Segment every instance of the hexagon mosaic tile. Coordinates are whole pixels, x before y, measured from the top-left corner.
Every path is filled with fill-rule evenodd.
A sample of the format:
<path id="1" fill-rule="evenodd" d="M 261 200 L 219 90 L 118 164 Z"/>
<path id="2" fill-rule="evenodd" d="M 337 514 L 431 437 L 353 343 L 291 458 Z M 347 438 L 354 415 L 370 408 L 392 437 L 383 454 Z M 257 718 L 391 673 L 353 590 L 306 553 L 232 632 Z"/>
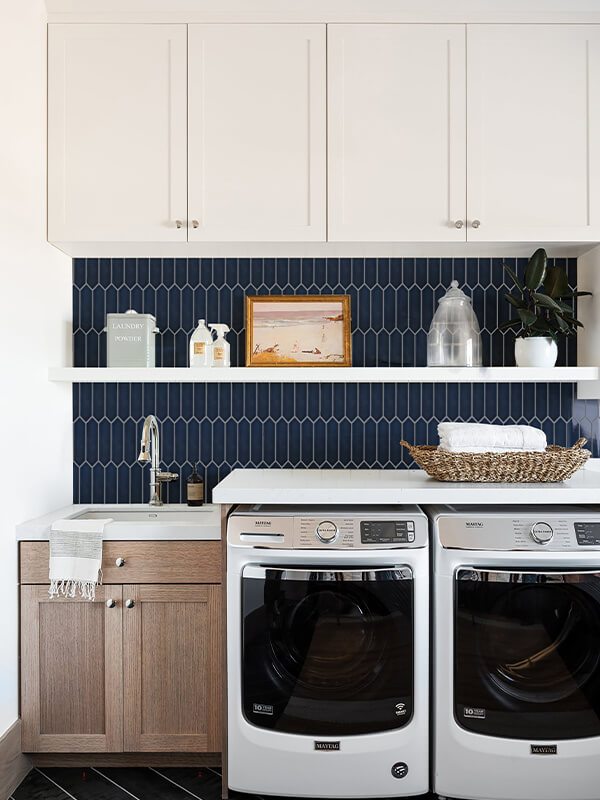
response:
<path id="1" fill-rule="evenodd" d="M 582 435 L 590 439 L 595 457 L 600 454 L 600 414 L 598 401 L 578 401 L 573 384 L 272 384 L 80 384 L 73 387 L 74 441 L 74 502 L 147 502 L 149 475 L 136 461 L 142 419 L 148 413 L 155 413 L 161 423 L 163 467 L 180 474 L 180 481 L 169 485 L 169 502 L 181 502 L 193 463 L 198 462 L 206 480 L 208 499 L 213 486 L 235 467 L 298 467 L 403 468 L 415 466 L 398 441 L 436 444 L 438 421 L 447 420 L 530 423 L 544 428 L 550 443 L 569 445 Z M 244 364 L 244 299 L 246 294 L 350 294 L 352 305 L 352 359 L 355 366 L 418 366 L 426 364 L 426 333 L 438 301 L 454 278 L 471 297 L 481 325 L 484 365 L 514 365 L 512 335 L 498 331 L 496 326 L 510 315 L 502 294 L 508 290 L 500 259 L 404 259 L 76 259 L 73 263 L 73 341 L 75 366 L 104 366 L 106 357 L 105 314 L 130 308 L 155 315 L 161 333 L 157 338 L 157 366 L 186 366 L 189 337 L 199 317 L 229 324 L 232 366 Z M 574 338 L 560 346 L 559 364 L 576 364 L 576 344 Z M 576 280 L 576 259 L 563 260 L 573 285 Z M 526 261 L 506 260 L 522 272 Z"/>

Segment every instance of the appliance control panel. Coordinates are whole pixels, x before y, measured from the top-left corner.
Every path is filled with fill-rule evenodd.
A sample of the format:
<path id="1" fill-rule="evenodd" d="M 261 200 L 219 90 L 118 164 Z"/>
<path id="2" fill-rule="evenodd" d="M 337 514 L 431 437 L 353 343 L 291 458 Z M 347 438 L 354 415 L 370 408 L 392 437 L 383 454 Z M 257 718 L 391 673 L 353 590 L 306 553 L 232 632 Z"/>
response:
<path id="1" fill-rule="evenodd" d="M 426 547 L 428 539 L 428 521 L 424 514 L 414 506 L 409 509 L 415 513 L 402 513 L 397 507 L 388 511 L 365 509 L 362 514 L 343 513 L 337 508 L 319 508 L 310 513 L 311 509 L 306 509 L 305 513 L 286 514 L 281 512 L 267 513 L 263 506 L 258 514 L 252 514 L 244 506 L 239 512 L 234 511 L 228 520 L 228 540 L 230 544 L 261 547 L 304 549 L 360 549 L 411 548 Z"/>
<path id="2" fill-rule="evenodd" d="M 578 545 L 582 547 L 596 547 L 600 548 L 600 521 L 593 521 L 589 522 L 584 521 L 580 522 L 575 522 L 575 533 Z"/>
<path id="3" fill-rule="evenodd" d="M 513 550 L 532 551 L 552 551 L 556 552 L 575 551 L 584 548 L 600 550 L 600 515 L 597 520 L 555 515 L 546 509 L 546 513 L 542 512 L 539 516 L 514 516 L 510 514 L 493 516 L 484 513 L 476 516 L 458 515 L 440 515 L 437 519 L 437 528 L 442 547 L 457 549 L 507 551 Z"/>

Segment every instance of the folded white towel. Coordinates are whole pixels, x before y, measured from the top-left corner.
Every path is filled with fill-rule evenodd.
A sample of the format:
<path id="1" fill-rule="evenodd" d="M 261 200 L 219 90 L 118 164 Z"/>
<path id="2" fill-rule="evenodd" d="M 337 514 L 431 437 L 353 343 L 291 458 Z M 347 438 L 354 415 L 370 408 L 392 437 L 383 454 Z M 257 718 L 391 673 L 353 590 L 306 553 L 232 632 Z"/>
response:
<path id="1" fill-rule="evenodd" d="M 49 595 L 53 597 L 61 594 L 66 597 L 74 598 L 77 590 L 83 599 L 95 601 L 95 590 L 101 573 L 102 555 L 102 546 L 104 527 L 113 519 L 107 518 L 94 520 L 58 520 L 53 523 L 50 533 L 50 550 L 49 573 L 50 584 Z"/>
<path id="2" fill-rule="evenodd" d="M 439 442 L 439 449 L 449 452 L 466 452 L 471 453 L 494 452 L 544 452 L 547 446 L 546 436 L 542 430 L 534 427 L 523 425 L 506 425 L 471 423 L 457 423 L 445 422 L 438 425 Z"/>

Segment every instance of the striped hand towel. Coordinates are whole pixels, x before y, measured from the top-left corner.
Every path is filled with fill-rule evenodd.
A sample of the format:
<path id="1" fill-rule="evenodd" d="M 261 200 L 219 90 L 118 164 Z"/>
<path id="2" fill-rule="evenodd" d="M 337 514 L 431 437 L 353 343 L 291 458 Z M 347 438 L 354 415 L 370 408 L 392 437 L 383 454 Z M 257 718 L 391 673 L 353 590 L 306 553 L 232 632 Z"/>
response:
<path id="1" fill-rule="evenodd" d="M 104 526 L 113 520 L 111 518 L 92 520 L 58 520 L 53 523 L 50 533 L 50 547 L 49 576 L 50 582 L 49 595 L 53 597 L 61 594 L 65 597 L 74 598 L 77 592 L 86 600 L 95 600 L 96 584 L 101 583 L 102 541 Z"/>

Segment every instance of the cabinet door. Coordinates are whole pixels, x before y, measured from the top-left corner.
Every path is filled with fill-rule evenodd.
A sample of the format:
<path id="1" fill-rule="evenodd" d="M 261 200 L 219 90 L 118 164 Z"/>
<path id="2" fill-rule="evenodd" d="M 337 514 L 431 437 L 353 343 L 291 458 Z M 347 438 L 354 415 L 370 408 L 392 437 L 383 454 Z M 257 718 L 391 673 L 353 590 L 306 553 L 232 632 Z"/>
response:
<path id="1" fill-rule="evenodd" d="M 189 155 L 189 241 L 313 241 L 325 239 L 326 191 L 326 103 L 325 26 L 297 24 L 212 24 L 189 26 Z"/>
<path id="2" fill-rule="evenodd" d="M 186 241 L 187 190 L 186 183 L 186 100 L 187 46 L 185 25 L 119 24 L 50 24 L 49 28 L 48 77 L 48 236 L 51 241 Z"/>
<path id="3" fill-rule="evenodd" d="M 47 586 L 22 586 L 21 591 L 21 690 L 22 746 L 24 752 L 113 752 L 122 750 L 122 627 L 121 586 L 97 587 L 95 602 L 76 599 L 49 598 Z M 112 608 L 107 607 L 106 602 L 110 597 L 116 601 Z"/>
<path id="4" fill-rule="evenodd" d="M 370 24 L 370 25 L 328 25 L 328 159 L 329 193 L 328 238 L 334 241 L 465 241 L 466 176 L 465 157 L 465 26 L 461 25 Z"/>
<path id="5" fill-rule="evenodd" d="M 477 241 L 560 241 L 600 239 L 600 25 L 468 25 L 467 30 L 468 68 L 467 78 L 468 116 L 468 238 Z"/>
<path id="6" fill-rule="evenodd" d="M 221 643 L 220 585 L 125 585 L 123 589 L 125 601 L 133 600 L 134 606 L 124 609 L 124 750 L 129 751 L 219 752 L 221 748 Z"/>

